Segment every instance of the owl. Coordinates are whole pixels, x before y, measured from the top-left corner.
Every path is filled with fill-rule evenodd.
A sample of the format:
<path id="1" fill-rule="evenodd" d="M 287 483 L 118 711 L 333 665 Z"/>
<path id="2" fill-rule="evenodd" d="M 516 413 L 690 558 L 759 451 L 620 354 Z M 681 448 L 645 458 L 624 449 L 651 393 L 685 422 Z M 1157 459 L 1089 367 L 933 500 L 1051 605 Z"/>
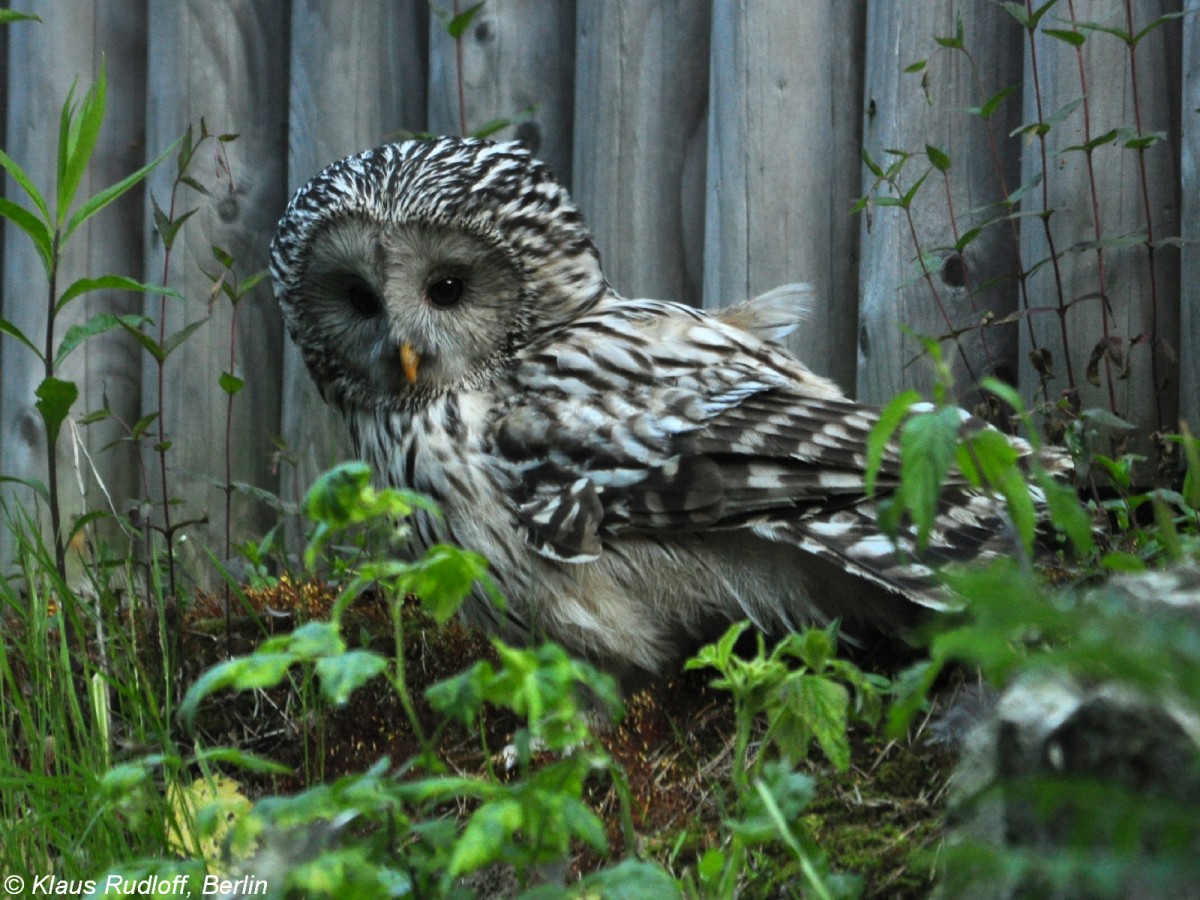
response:
<path id="1" fill-rule="evenodd" d="M 551 639 L 626 680 L 667 675 L 698 644 L 743 618 L 772 635 L 839 617 L 847 628 L 893 630 L 942 600 L 926 562 L 916 558 L 910 538 L 887 538 L 876 522 L 877 502 L 897 484 L 898 454 L 887 451 L 874 498 L 864 490 L 867 437 L 879 413 L 851 400 L 785 350 L 780 339 L 801 325 L 808 288 L 794 284 L 724 310 L 704 312 L 680 303 L 623 297 L 605 280 L 596 246 L 575 204 L 548 169 L 516 144 L 441 137 L 387 145 L 334 162 L 295 194 L 279 224 L 270 255 L 274 287 L 287 327 L 325 401 L 342 411 L 357 452 L 391 485 L 421 492 L 438 502 L 442 516 L 418 513 L 412 527 L 413 551 L 446 541 L 481 553 L 507 602 L 502 608 L 481 591 L 463 607 L 468 619 L 511 642 Z M 986 553 L 1003 521 L 992 498 L 953 488 L 944 501 L 929 551 L 942 559 Z"/>

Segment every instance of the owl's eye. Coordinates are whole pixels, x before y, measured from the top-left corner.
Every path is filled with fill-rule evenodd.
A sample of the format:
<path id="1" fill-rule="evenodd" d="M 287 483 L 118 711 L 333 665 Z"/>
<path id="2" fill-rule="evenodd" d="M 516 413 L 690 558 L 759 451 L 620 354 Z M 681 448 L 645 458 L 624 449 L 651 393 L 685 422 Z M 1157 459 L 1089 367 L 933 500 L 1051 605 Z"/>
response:
<path id="1" fill-rule="evenodd" d="M 376 292 L 362 279 L 355 277 L 348 280 L 343 289 L 343 293 L 347 301 L 357 313 L 365 318 L 373 317 L 382 312 L 383 306 Z"/>
<path id="2" fill-rule="evenodd" d="M 463 295 L 465 287 L 463 280 L 457 277 L 447 277 L 431 282 L 426 290 L 426 297 L 434 306 L 445 309 L 453 306 L 459 302 Z"/>

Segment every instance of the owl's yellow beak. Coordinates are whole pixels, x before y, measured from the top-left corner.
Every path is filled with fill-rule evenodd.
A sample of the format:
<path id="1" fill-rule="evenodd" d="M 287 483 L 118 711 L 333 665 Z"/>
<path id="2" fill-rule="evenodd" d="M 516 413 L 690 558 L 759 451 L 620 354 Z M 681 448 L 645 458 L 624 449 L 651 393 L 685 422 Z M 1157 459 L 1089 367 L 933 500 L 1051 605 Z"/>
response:
<path id="1" fill-rule="evenodd" d="M 409 343 L 405 342 L 400 346 L 400 357 L 403 370 L 406 377 L 410 384 L 415 382 L 417 377 L 420 361 L 420 356 Z"/>

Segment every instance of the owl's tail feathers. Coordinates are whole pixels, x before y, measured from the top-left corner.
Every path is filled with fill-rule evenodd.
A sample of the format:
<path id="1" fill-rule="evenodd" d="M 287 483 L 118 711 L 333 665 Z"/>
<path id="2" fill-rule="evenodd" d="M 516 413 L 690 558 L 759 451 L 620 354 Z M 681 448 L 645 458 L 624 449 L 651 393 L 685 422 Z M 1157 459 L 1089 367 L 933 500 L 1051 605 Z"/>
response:
<path id="1" fill-rule="evenodd" d="M 923 548 L 918 548 L 916 529 L 903 525 L 895 536 L 881 532 L 875 503 L 871 501 L 797 520 L 756 522 L 752 527 L 763 537 L 792 544 L 848 574 L 892 595 L 898 595 L 920 606 L 945 612 L 961 609 L 961 601 L 937 578 L 937 570 L 948 564 L 982 560 L 1017 553 L 1019 541 L 999 499 L 973 489 L 954 486 L 945 492 L 933 527 Z M 838 614 L 854 617 L 854 603 L 832 598 L 814 598 L 838 608 Z"/>
<path id="2" fill-rule="evenodd" d="M 778 343 L 794 331 L 805 320 L 815 300 L 815 292 L 813 286 L 807 283 L 789 283 L 778 287 L 752 298 L 730 306 L 717 309 L 714 313 L 721 321 L 750 333 L 765 341 Z"/>

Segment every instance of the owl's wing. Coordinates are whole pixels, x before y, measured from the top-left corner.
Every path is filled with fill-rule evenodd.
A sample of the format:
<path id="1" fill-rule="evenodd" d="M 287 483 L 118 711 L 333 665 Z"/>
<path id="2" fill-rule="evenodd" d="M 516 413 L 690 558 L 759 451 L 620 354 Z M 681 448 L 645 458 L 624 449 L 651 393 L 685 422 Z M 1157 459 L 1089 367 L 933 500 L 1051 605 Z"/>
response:
<path id="1" fill-rule="evenodd" d="M 793 544 L 890 589 L 910 594 L 928 589 L 928 569 L 908 553 L 882 534 L 864 484 L 868 437 L 877 411 L 850 401 L 779 348 L 694 311 L 640 301 L 636 310 L 610 310 L 582 323 L 576 333 L 530 354 L 518 370 L 520 400 L 496 422 L 496 447 L 522 473 L 519 519 L 532 545 L 547 556 L 568 561 L 591 561 L 603 552 L 604 539 L 626 533 L 669 535 L 681 532 L 749 528 L 767 538 Z M 978 555 L 1002 524 L 992 499 L 961 490 L 947 500 L 929 545 L 932 554 L 943 559 Z M 898 459 L 894 448 L 887 449 L 877 483 L 877 494 L 886 495 L 898 481 Z"/>

